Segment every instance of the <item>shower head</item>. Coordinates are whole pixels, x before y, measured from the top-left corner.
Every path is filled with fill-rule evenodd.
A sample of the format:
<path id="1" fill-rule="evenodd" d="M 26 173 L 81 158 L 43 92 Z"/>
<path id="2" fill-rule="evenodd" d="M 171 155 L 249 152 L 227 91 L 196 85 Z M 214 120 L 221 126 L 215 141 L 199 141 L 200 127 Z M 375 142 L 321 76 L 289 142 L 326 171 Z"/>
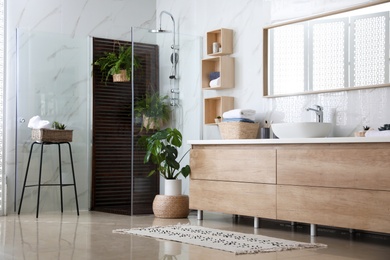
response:
<path id="1" fill-rule="evenodd" d="M 171 46 L 172 52 L 170 59 L 171 59 L 172 66 L 171 75 L 168 77 L 171 79 L 177 79 L 176 74 L 176 66 L 178 62 L 179 57 L 177 51 L 179 49 L 177 45 L 176 47 L 175 34 L 176 36 L 176 31 L 175 20 L 172 14 L 166 11 L 162 11 L 160 12 L 159 23 L 159 29 L 153 29 L 149 30 L 149 32 L 154 33 L 165 33 L 172 32 L 172 31 L 162 29 L 161 23 L 162 21 L 162 15 L 165 14 L 169 16 L 171 18 L 173 25 L 173 42 Z"/>
<path id="2" fill-rule="evenodd" d="M 161 23 L 162 21 L 162 15 L 165 14 L 169 16 L 171 18 L 173 25 L 173 44 L 172 46 L 175 46 L 175 32 L 176 28 L 175 24 L 175 20 L 172 14 L 166 11 L 162 11 L 160 12 L 159 21 L 159 29 L 150 29 L 149 32 L 154 33 L 168 33 L 172 32 L 172 31 L 168 30 L 166 30 L 162 29 Z"/>

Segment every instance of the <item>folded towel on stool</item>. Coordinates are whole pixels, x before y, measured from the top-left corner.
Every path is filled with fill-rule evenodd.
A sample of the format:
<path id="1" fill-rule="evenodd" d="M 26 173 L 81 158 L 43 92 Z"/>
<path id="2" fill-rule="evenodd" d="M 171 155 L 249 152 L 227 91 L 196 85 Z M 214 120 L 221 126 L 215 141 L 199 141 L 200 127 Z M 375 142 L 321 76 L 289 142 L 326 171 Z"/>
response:
<path id="1" fill-rule="evenodd" d="M 47 128 L 51 128 L 51 126 L 50 122 L 46 120 L 43 120 L 39 117 L 41 116 L 35 116 L 30 119 L 28 124 L 28 128 L 37 129 Z"/>

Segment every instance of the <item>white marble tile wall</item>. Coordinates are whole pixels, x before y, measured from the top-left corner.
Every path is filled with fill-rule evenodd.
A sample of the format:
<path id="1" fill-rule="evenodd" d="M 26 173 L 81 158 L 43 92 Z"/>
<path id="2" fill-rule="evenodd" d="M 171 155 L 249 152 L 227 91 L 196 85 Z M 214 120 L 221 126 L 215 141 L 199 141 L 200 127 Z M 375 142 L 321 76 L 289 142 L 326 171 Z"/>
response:
<path id="1" fill-rule="evenodd" d="M 132 1 L 122 0 L 33 0 L 16 0 L 7 2 L 7 69 L 6 98 L 6 119 L 5 168 L 7 179 L 7 210 L 12 213 L 14 209 L 14 201 L 18 205 L 21 189 L 19 180 L 16 192 L 17 199 L 15 201 L 15 138 L 17 83 L 17 64 L 16 27 L 28 33 L 28 31 L 52 33 L 54 38 L 47 40 L 50 44 L 54 43 L 57 35 L 62 35 L 83 41 L 83 55 L 90 57 L 89 40 L 90 36 L 106 38 L 131 40 L 130 32 L 132 26 L 141 26 L 145 27 L 154 26 L 156 5 L 155 0 Z M 88 66 L 82 74 L 79 70 L 71 72 L 78 67 L 67 64 L 58 69 L 58 75 L 81 74 L 76 76 L 77 80 L 69 85 L 58 86 L 58 81 L 44 79 L 44 72 L 35 80 L 36 84 L 42 83 L 44 91 L 63 97 L 52 103 L 59 107 L 51 107 L 43 106 L 39 112 L 47 116 L 51 115 L 49 120 L 53 120 L 52 114 L 56 115 L 67 124 L 69 129 L 75 129 L 74 142 L 72 142 L 79 199 L 80 209 L 85 210 L 89 208 L 91 175 L 91 121 L 90 96 L 91 92 L 90 77 L 91 73 Z M 59 210 L 59 192 L 56 188 L 45 190 L 41 206 L 43 211 L 49 210 L 54 211 Z M 23 212 L 31 212 L 35 210 L 36 192 L 29 191 L 23 205 Z M 53 97 L 44 96 L 34 90 L 31 94 L 30 108 L 36 107 L 37 103 L 50 101 Z M 64 209 L 74 209 L 73 194 L 71 188 L 66 188 Z M 52 156 L 46 166 L 56 172 L 56 150 L 52 154 L 48 151 L 47 155 Z M 29 143 L 25 140 L 18 140 L 20 152 L 24 155 L 29 152 Z M 26 161 L 26 156 L 19 156 L 20 172 L 17 174 L 23 178 Z M 46 62 L 42 62 L 42 72 L 51 70 L 54 66 L 49 56 Z M 53 52 L 53 57 L 66 53 L 67 44 L 64 43 L 65 49 Z M 29 74 L 23 77 L 25 84 L 33 84 Z M 59 114 L 52 111 L 62 106 L 69 108 Z M 65 163 L 69 161 L 65 147 L 63 154 Z M 18 125 L 28 135 L 29 131 L 25 125 Z M 55 176 L 50 174 L 45 181 L 52 181 Z M 53 92 L 57 87 L 60 92 Z M 27 122 L 31 115 L 26 115 Z M 32 67 L 37 64 L 27 64 Z M 90 60 L 85 63 L 90 64 Z"/>

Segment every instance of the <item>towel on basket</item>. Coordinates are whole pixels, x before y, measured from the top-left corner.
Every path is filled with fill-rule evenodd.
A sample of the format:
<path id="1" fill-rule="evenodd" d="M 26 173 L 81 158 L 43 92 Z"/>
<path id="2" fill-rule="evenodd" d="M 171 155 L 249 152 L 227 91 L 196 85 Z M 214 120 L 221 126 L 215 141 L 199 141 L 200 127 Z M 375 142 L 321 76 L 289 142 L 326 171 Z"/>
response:
<path id="1" fill-rule="evenodd" d="M 234 109 L 223 113 L 223 117 L 224 119 L 235 118 L 243 118 L 248 119 L 254 121 L 255 119 L 255 117 L 256 111 L 251 109 Z"/>

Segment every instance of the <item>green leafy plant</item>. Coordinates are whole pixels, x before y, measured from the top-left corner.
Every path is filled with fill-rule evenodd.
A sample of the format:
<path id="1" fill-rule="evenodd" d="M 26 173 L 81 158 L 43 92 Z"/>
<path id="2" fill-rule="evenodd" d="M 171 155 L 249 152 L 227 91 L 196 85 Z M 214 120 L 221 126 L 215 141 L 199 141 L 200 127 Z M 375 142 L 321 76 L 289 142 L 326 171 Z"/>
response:
<path id="1" fill-rule="evenodd" d="M 137 100 L 134 105 L 134 111 L 136 117 L 143 117 L 144 121 L 141 130 L 144 128 L 148 131 L 151 129 L 155 129 L 159 130 L 162 126 L 168 122 L 170 118 L 170 114 L 171 110 L 169 109 L 168 100 L 168 95 L 162 96 L 157 92 L 147 93 L 146 92 L 145 96 Z"/>
<path id="2" fill-rule="evenodd" d="M 178 129 L 166 128 L 167 129 L 160 130 L 150 136 L 145 136 L 141 137 L 140 142 L 146 149 L 146 154 L 144 158 L 144 163 L 151 162 L 157 166 L 157 170 L 152 170 L 148 175 L 149 176 L 153 175 L 157 171 L 161 174 L 160 175 L 166 179 L 176 179 L 180 175 L 186 178 L 190 174 L 191 170 L 189 165 L 180 168 L 180 163 L 189 150 L 178 160 L 178 148 L 180 148 L 182 144 L 182 135 Z"/>
<path id="3" fill-rule="evenodd" d="M 64 124 L 62 124 L 56 121 L 55 120 L 52 124 L 52 128 L 59 130 L 64 130 L 66 129 L 66 125 Z"/>
<path id="4" fill-rule="evenodd" d="M 102 73 L 102 78 L 106 82 L 108 81 L 109 77 L 115 74 L 119 74 L 121 70 L 126 70 L 126 74 L 129 79 L 131 78 L 132 69 L 132 65 L 133 65 L 135 69 L 138 69 L 141 65 L 138 57 L 134 56 L 134 64 L 132 64 L 132 52 L 132 46 L 124 47 L 126 46 L 119 46 L 119 52 L 105 52 L 103 56 L 97 59 L 93 64 L 99 66 L 100 70 Z"/>

